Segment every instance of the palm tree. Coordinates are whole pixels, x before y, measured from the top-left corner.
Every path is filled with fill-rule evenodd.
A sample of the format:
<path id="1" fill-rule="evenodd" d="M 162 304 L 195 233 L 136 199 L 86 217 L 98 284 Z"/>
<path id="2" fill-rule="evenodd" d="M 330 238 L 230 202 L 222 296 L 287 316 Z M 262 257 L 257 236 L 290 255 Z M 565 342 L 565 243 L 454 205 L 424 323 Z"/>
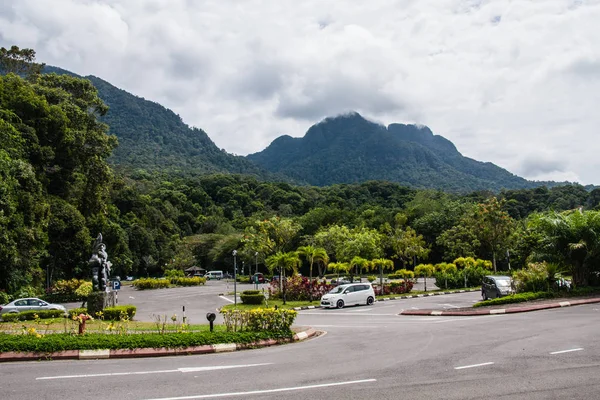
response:
<path id="1" fill-rule="evenodd" d="M 298 254 L 304 257 L 308 261 L 310 265 L 309 270 L 309 298 L 312 303 L 312 278 L 313 266 L 315 262 L 319 263 L 321 262 L 326 265 L 329 260 L 326 250 L 322 248 L 319 248 L 309 245 L 303 246 L 297 249 Z"/>
<path id="2" fill-rule="evenodd" d="M 371 268 L 380 270 L 379 271 L 380 277 L 380 295 L 383 295 L 384 292 L 383 287 L 383 271 L 387 269 L 388 270 L 393 270 L 394 266 L 394 265 L 393 261 L 388 259 L 379 258 L 371 261 L 370 264 Z"/>
<path id="3" fill-rule="evenodd" d="M 338 281 L 339 281 L 339 275 L 340 271 L 342 271 L 346 272 L 350 269 L 348 263 L 345 263 L 340 262 L 336 263 L 328 263 L 327 268 L 332 270 L 336 272 Z"/>
<path id="4" fill-rule="evenodd" d="M 363 258 L 356 256 L 350 262 L 350 271 L 353 267 L 355 269 L 356 275 L 358 275 L 360 281 L 360 276 L 362 272 L 362 270 L 366 268 L 370 265 L 369 261 Z M 351 281 L 353 281 L 353 273 L 351 276 Z"/>
<path id="5" fill-rule="evenodd" d="M 284 253 L 280 251 L 275 254 L 269 257 L 264 261 L 271 274 L 275 269 L 279 269 L 280 273 L 280 289 L 282 292 L 283 300 L 283 304 L 286 305 L 286 292 L 285 290 L 286 286 L 284 282 L 285 278 L 285 273 L 288 269 L 294 273 L 297 273 L 297 269 L 301 262 L 297 252 L 288 252 Z"/>

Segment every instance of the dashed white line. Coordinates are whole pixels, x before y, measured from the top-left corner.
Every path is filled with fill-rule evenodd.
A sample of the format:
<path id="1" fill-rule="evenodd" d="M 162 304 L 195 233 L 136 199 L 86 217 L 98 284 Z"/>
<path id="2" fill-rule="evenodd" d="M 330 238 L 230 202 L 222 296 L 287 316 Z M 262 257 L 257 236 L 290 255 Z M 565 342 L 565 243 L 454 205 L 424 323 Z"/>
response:
<path id="1" fill-rule="evenodd" d="M 470 365 L 464 366 L 456 367 L 453 369 L 458 370 L 465 369 L 478 367 L 490 365 L 494 364 L 494 362 L 486 362 L 488 363 L 483 363 Z"/>
<path id="2" fill-rule="evenodd" d="M 576 348 L 572 349 L 564 350 L 552 352 L 549 353 L 552 355 L 560 354 L 572 352 L 581 351 L 584 349 L 582 348 Z"/>
<path id="3" fill-rule="evenodd" d="M 311 389 L 331 387 L 364 383 L 375 382 L 377 379 L 364 379 L 366 380 L 361 380 L 329 383 L 312 385 L 280 388 L 274 389 L 239 392 L 222 393 L 201 395 L 197 395 L 177 397 L 150 399 L 153 400 L 186 400 L 199 399 L 223 397 L 244 396 L 284 392 L 306 390 Z"/>

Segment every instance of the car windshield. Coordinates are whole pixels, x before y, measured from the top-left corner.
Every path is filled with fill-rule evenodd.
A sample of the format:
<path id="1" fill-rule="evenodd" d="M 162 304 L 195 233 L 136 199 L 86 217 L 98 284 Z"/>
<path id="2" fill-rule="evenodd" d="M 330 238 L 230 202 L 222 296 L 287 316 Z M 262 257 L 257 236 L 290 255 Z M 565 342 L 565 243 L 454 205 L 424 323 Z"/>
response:
<path id="1" fill-rule="evenodd" d="M 334 288 L 328 293 L 331 294 L 335 294 L 342 293 L 346 287 L 342 286 L 339 286 Z"/>
<path id="2" fill-rule="evenodd" d="M 496 282 L 497 286 L 502 287 L 510 287 L 511 285 L 511 284 L 510 280 L 496 280 Z"/>

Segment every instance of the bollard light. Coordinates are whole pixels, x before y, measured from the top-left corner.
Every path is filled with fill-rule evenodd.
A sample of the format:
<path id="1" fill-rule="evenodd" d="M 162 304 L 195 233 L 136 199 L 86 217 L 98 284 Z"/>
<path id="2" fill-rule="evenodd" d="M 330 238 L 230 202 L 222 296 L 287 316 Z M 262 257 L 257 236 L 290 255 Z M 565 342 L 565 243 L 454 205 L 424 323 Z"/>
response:
<path id="1" fill-rule="evenodd" d="M 214 321 L 216 318 L 216 314 L 214 313 L 208 313 L 207 312 L 206 317 L 209 322 L 210 326 L 210 331 L 213 332 L 213 325 Z"/>

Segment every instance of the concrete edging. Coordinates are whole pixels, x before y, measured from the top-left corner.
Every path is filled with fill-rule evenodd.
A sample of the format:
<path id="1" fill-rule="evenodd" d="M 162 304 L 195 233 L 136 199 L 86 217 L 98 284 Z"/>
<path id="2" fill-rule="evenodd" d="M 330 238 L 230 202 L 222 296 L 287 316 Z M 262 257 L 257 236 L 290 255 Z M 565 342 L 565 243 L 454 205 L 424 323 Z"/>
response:
<path id="1" fill-rule="evenodd" d="M 600 298 L 594 298 L 592 299 L 577 300 L 552 303 L 540 304 L 521 307 L 515 306 L 515 307 L 488 309 L 483 310 L 479 309 L 456 311 L 430 310 L 405 310 L 399 313 L 399 315 L 437 316 L 475 316 L 486 315 L 507 314 L 527 312 L 549 309 L 567 307 L 587 304 L 600 303 Z"/>
<path id="2" fill-rule="evenodd" d="M 166 356 L 189 355 L 228 352 L 266 347 L 305 340 L 316 335 L 317 331 L 313 328 L 308 329 L 294 334 L 291 339 L 271 339 L 248 343 L 228 343 L 209 345 L 195 346 L 184 348 L 153 348 L 119 349 L 71 350 L 47 353 L 41 352 L 0 352 L 0 362 L 21 361 L 58 360 L 72 359 L 87 360 L 122 358 L 157 357 Z"/>

